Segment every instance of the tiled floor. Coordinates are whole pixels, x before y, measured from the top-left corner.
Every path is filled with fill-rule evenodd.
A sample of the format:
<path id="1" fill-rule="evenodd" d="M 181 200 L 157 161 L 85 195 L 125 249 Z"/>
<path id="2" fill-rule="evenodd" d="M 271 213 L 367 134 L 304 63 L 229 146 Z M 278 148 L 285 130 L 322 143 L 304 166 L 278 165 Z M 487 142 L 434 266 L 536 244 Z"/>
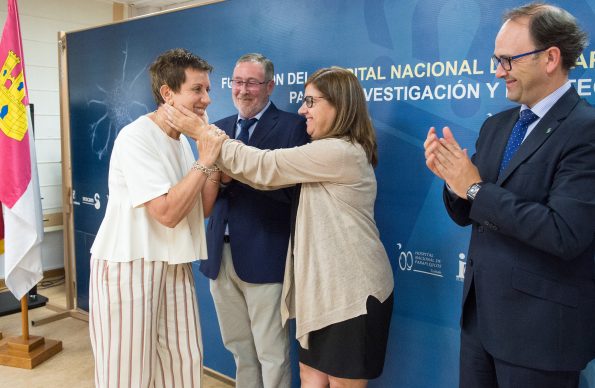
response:
<path id="1" fill-rule="evenodd" d="M 63 344 L 63 351 L 31 370 L 0 366 L 0 387 L 21 388 L 51 388 L 55 387 L 78 388 L 94 387 L 93 372 L 93 359 L 88 331 L 88 323 L 74 318 L 65 318 L 42 326 L 30 327 L 30 335 L 39 335 L 51 339 L 61 340 Z M 21 325 L 21 315 L 17 313 L 0 318 L 0 331 L 5 338 L 20 335 Z M 40 294 L 49 298 L 49 303 L 58 306 L 66 306 L 63 284 L 51 288 L 39 290 Z M 205 375 L 202 388 L 229 388 L 234 386 Z M 45 307 L 30 310 L 29 315 L 29 321 L 51 316 L 56 313 Z"/>

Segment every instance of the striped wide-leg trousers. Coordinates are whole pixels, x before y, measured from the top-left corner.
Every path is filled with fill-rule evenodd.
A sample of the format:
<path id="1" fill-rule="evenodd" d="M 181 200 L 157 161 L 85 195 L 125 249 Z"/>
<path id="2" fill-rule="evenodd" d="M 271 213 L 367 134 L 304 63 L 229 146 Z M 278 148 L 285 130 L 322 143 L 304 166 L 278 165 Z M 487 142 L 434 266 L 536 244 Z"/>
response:
<path id="1" fill-rule="evenodd" d="M 91 258 L 89 320 L 90 334 L 95 360 L 95 385 L 101 388 L 132 387 L 189 387 L 200 388 L 202 373 L 203 351 L 197 301 L 191 263 L 170 265 L 166 262 L 137 260 L 129 262 L 113 262 Z"/>

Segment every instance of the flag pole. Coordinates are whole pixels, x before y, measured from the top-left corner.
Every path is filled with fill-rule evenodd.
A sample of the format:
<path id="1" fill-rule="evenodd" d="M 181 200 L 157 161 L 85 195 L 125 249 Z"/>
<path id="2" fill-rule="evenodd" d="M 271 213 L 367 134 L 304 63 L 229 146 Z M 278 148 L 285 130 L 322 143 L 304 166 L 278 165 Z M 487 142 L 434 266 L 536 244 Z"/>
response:
<path id="1" fill-rule="evenodd" d="M 22 333 L 22 337 L 24 341 L 28 341 L 29 339 L 29 335 L 28 314 L 28 304 L 27 302 L 28 294 L 27 294 L 22 297 L 21 302 L 21 313 Z"/>

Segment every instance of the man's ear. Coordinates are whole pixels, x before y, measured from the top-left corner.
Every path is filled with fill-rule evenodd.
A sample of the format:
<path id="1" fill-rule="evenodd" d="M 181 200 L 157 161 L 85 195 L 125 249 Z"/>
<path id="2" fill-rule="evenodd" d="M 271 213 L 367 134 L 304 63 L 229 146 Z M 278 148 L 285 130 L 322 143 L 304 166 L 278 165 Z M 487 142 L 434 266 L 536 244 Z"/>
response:
<path id="1" fill-rule="evenodd" d="M 273 90 L 275 86 L 275 81 L 270 79 L 266 85 L 267 91 L 268 96 L 271 96 L 273 92 Z"/>
<path id="2" fill-rule="evenodd" d="M 172 104 L 173 100 L 173 92 L 169 86 L 165 84 L 161 86 L 159 90 L 162 97 L 166 104 Z"/>
<path id="3" fill-rule="evenodd" d="M 546 72 L 551 75 L 558 67 L 562 68 L 562 59 L 560 49 L 557 47 L 551 47 L 546 50 L 545 54 L 547 61 L 546 68 Z"/>

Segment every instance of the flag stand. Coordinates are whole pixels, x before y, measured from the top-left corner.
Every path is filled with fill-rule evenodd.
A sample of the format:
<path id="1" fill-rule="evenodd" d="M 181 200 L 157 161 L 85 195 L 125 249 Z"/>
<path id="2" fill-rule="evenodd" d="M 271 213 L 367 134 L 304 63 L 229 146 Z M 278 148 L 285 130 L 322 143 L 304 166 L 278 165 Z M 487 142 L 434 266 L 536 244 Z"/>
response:
<path id="1" fill-rule="evenodd" d="M 31 321 L 33 327 L 39 326 L 66 318 L 72 318 L 88 322 L 88 314 L 85 313 L 78 310 L 74 307 L 74 295 L 71 266 L 70 261 L 70 254 L 71 248 L 69 248 L 71 242 L 69 234 L 71 230 L 66 223 L 64 226 L 64 252 L 65 264 L 64 268 L 65 272 L 65 283 L 66 305 L 65 307 L 57 306 L 48 302 L 44 307 L 56 313 L 55 314 L 41 319 Z"/>
<path id="2" fill-rule="evenodd" d="M 57 340 L 47 339 L 40 336 L 29 336 L 27 294 L 21 298 L 21 312 L 22 336 L 10 337 L 0 343 L 0 365 L 4 365 L 9 366 L 27 369 L 31 369 L 58 353 L 62 350 L 62 342 Z"/>

